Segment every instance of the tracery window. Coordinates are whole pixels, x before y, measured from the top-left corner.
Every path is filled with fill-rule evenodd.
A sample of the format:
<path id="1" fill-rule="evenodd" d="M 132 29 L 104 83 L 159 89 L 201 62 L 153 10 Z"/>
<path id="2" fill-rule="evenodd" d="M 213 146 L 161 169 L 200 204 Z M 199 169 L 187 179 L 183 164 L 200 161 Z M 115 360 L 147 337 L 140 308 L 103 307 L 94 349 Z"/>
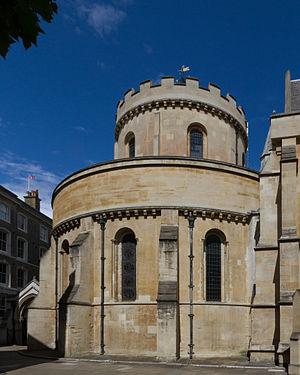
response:
<path id="1" fill-rule="evenodd" d="M 213 234 L 207 237 L 205 242 L 206 260 L 206 301 L 221 301 L 221 240 L 217 235 Z"/>
<path id="2" fill-rule="evenodd" d="M 190 157 L 201 158 L 203 157 L 203 135 L 201 131 L 197 129 L 192 129 L 190 132 Z"/>
<path id="3" fill-rule="evenodd" d="M 122 239 L 122 301 L 132 301 L 136 300 L 136 241 L 135 237 L 133 233 L 127 233 Z"/>

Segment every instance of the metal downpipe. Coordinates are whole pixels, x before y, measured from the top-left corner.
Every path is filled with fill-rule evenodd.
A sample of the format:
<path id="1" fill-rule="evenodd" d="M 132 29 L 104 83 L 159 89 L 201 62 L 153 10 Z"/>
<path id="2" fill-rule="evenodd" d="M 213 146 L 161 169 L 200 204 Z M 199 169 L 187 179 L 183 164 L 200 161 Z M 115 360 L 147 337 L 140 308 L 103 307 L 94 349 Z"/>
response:
<path id="1" fill-rule="evenodd" d="M 105 316 L 104 311 L 104 293 L 105 289 L 104 280 L 104 268 L 105 270 L 104 264 L 105 260 L 104 243 L 105 225 L 105 221 L 102 215 L 100 215 L 100 219 L 99 221 L 101 229 L 101 307 L 100 316 L 101 320 L 100 329 L 100 343 L 101 349 L 100 354 L 103 355 L 105 354 L 104 346 L 105 348 L 104 339 L 104 320 Z"/>
<path id="2" fill-rule="evenodd" d="M 193 252 L 193 230 L 194 226 L 195 218 L 192 211 L 189 211 L 187 219 L 188 219 L 190 236 L 190 253 L 188 257 L 190 258 L 190 281 L 189 285 L 190 295 L 190 311 L 188 317 L 189 315 L 190 321 L 190 336 L 189 353 L 189 358 L 192 359 L 194 354 L 193 349 L 194 345 L 193 340 L 193 320 L 194 316 L 193 311 L 193 287 L 194 289 L 193 280 L 193 261 L 194 257 Z"/>
<path id="3" fill-rule="evenodd" d="M 54 235 L 56 251 L 55 254 L 55 349 L 58 350 L 58 237 Z"/>

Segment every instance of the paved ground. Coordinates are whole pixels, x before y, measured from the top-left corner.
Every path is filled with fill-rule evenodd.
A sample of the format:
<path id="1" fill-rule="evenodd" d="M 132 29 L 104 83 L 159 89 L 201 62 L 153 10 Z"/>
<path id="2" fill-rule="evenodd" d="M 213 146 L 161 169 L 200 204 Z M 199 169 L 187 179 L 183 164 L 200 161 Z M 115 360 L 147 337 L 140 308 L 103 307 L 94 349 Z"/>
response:
<path id="1" fill-rule="evenodd" d="M 241 368 L 229 367 L 224 368 L 216 367 L 212 364 L 208 364 L 204 367 L 200 366 L 144 363 L 140 364 L 128 362 L 118 363 L 104 362 L 77 360 L 79 361 L 69 360 L 62 360 L 46 359 L 26 356 L 30 353 L 19 354 L 18 349 L 26 349 L 24 348 L 9 347 L 0 349 L 0 374 L 7 374 L 12 375 L 23 374 L 38 375 L 36 374 L 49 375 L 69 374 L 76 375 L 118 375 L 122 374 L 127 375 L 191 375 L 195 374 L 200 375 L 223 375 L 227 374 L 238 375 L 248 374 L 253 375 L 259 375 L 286 374 L 281 368 L 258 368 L 259 365 L 250 368 L 246 367 Z"/>

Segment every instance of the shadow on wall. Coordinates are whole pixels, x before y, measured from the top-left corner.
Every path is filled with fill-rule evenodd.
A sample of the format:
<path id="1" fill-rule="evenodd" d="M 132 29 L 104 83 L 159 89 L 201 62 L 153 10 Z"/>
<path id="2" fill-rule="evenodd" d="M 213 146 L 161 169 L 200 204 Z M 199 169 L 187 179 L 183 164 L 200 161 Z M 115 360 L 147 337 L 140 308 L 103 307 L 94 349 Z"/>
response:
<path id="1" fill-rule="evenodd" d="M 67 313 L 67 302 L 68 302 L 73 290 L 75 283 L 75 269 L 69 276 L 69 284 L 67 288 L 61 298 L 59 302 L 59 323 L 58 344 L 58 352 L 60 356 L 64 356 L 65 354 L 66 329 Z"/>

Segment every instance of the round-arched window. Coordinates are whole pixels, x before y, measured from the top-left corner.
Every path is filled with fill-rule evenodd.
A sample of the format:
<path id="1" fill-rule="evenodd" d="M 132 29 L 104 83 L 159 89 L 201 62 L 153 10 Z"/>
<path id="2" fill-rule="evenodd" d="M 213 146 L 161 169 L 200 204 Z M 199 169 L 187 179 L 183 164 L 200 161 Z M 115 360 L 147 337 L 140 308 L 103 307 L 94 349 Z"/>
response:
<path id="1" fill-rule="evenodd" d="M 129 142 L 128 144 L 129 152 L 129 156 L 130 158 L 134 158 L 135 156 L 135 139 L 136 138 L 132 137 Z"/>
<path id="2" fill-rule="evenodd" d="M 135 237 L 133 233 L 129 233 L 124 235 L 121 242 L 122 242 L 122 301 L 134 301 L 136 298 L 136 241 Z"/>
<path id="3" fill-rule="evenodd" d="M 221 242 L 220 238 L 216 235 L 212 234 L 207 237 L 205 242 L 206 258 L 206 301 L 221 301 Z"/>
<path id="4" fill-rule="evenodd" d="M 192 129 L 190 132 L 190 157 L 201 158 L 203 157 L 203 136 L 202 132 L 196 129 Z"/>

